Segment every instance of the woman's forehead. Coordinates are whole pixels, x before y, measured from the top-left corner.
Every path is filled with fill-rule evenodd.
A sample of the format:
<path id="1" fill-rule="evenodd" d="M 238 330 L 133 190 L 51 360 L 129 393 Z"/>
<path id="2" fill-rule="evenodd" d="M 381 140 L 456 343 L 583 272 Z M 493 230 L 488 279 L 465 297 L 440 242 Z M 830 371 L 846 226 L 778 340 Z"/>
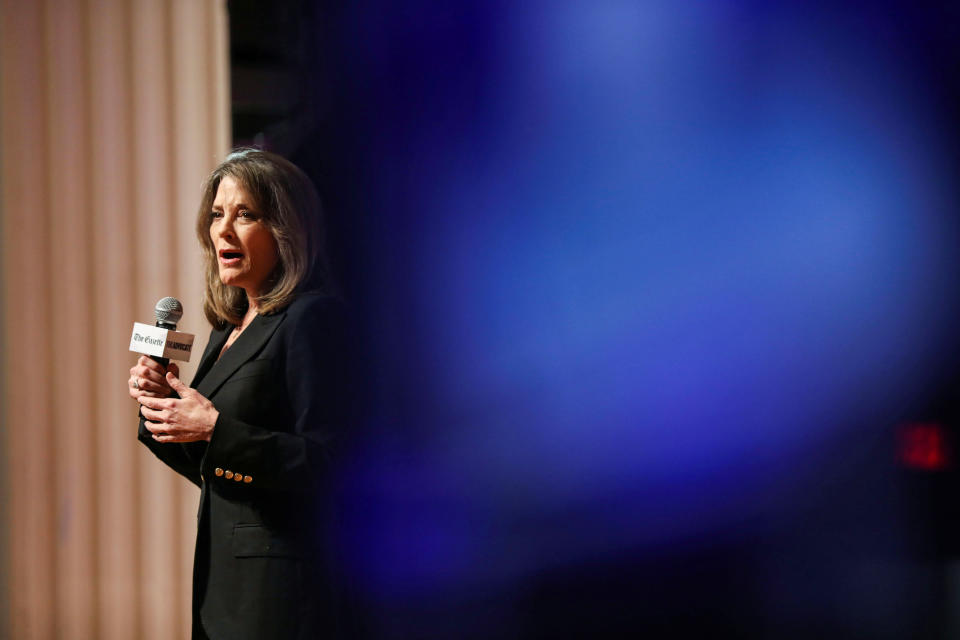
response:
<path id="1" fill-rule="evenodd" d="M 259 203 L 254 192 L 249 189 L 243 180 L 234 176 L 228 174 L 221 177 L 217 185 L 214 194 L 214 205 L 217 206 L 244 204 L 251 206 Z"/>

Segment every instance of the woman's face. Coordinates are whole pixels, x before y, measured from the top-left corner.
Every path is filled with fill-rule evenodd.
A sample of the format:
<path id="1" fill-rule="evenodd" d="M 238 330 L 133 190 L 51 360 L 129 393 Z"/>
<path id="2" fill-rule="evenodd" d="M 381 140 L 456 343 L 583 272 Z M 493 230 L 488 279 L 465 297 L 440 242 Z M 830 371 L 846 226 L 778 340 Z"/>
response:
<path id="1" fill-rule="evenodd" d="M 277 244 L 271 232 L 263 222 L 260 214 L 254 205 L 254 200 L 232 176 L 224 176 L 220 182 L 211 213 L 210 236 L 217 254 L 220 280 L 226 285 L 244 288 L 249 298 L 255 297 L 262 293 L 267 279 L 279 260 Z"/>

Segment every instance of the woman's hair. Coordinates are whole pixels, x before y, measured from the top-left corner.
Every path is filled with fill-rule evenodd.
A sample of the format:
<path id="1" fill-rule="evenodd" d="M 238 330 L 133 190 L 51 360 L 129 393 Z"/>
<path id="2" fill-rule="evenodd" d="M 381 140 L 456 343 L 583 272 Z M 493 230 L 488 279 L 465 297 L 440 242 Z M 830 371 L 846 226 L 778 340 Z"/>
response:
<path id="1" fill-rule="evenodd" d="M 257 300 L 260 314 L 266 314 L 285 308 L 302 290 L 317 289 L 333 294 L 334 288 L 324 246 L 325 242 L 320 201 L 313 183 L 301 170 L 287 160 L 275 154 L 257 149 L 243 148 L 234 151 L 212 172 L 205 184 L 195 229 L 202 249 L 205 273 L 204 314 L 214 327 L 223 328 L 227 323 L 239 325 L 248 307 L 247 295 L 242 288 L 223 285 L 219 275 L 217 251 L 210 236 L 211 212 L 220 183 L 224 177 L 231 176 L 253 199 L 252 204 L 276 241 L 279 258 L 276 266 L 267 278 L 265 290 Z"/>

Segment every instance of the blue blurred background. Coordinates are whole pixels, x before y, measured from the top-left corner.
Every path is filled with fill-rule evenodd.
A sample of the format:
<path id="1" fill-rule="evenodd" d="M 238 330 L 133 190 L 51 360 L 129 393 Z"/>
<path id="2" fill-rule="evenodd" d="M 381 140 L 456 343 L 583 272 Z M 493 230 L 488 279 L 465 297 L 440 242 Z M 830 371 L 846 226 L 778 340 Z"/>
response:
<path id="1" fill-rule="evenodd" d="M 348 592 L 361 635 L 370 638 L 603 637 L 645 631 L 658 635 L 704 632 L 726 637 L 949 637 L 960 631 L 953 468 L 898 463 L 897 434 L 913 422 L 936 425 L 947 457 L 955 423 L 958 299 L 957 107 L 960 94 L 960 10 L 938 3 L 532 1 L 278 2 L 230 1 L 235 143 L 257 143 L 289 155 L 314 177 L 327 204 L 332 251 L 365 337 L 364 417 L 340 467 L 341 542 Z M 265 97 L 251 102 L 252 77 Z"/>

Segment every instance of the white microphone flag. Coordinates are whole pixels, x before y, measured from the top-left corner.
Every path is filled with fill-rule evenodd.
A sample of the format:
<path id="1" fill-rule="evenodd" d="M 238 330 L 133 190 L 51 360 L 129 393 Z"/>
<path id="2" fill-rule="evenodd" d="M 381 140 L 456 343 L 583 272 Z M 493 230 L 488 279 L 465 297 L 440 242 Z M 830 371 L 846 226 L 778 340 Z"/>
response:
<path id="1" fill-rule="evenodd" d="M 189 361 L 195 336 L 191 334 L 176 331 L 141 323 L 134 323 L 130 344 L 130 351 L 151 356 L 160 357 L 182 361 Z"/>

